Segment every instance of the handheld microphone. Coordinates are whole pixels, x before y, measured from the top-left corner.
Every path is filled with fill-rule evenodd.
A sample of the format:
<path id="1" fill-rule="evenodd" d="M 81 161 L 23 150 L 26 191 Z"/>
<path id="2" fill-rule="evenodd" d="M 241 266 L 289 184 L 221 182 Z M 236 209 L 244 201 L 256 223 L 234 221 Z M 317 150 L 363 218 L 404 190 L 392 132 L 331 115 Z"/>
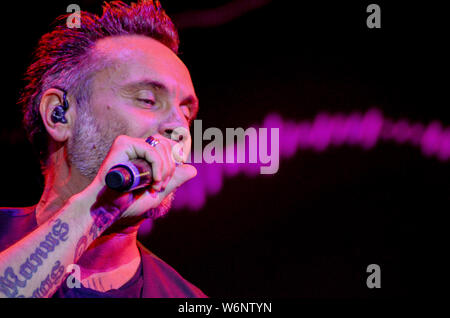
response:
<path id="1" fill-rule="evenodd" d="M 146 160 L 140 159 L 136 159 L 130 161 L 113 166 L 106 175 L 105 180 L 106 185 L 111 189 L 121 192 L 126 192 L 145 187 L 149 186 L 153 182 L 152 175 L 152 170 L 150 164 Z"/>

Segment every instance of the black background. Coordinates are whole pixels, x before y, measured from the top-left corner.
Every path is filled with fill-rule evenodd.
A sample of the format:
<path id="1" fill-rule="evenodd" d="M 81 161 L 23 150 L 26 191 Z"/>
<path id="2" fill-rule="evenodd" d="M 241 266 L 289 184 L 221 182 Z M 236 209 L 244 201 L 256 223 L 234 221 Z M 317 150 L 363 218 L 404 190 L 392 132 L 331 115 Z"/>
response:
<path id="1" fill-rule="evenodd" d="M 209 199 L 201 211 L 174 211 L 166 218 L 157 221 L 150 235 L 141 239 L 146 246 L 210 296 L 265 296 L 298 298 L 393 298 L 435 294 L 444 284 L 447 234 L 445 216 L 448 212 L 449 194 L 449 164 L 422 156 L 420 149 L 386 142 L 369 151 L 348 147 L 335 148 L 322 153 L 304 151 L 281 163 L 277 175 L 251 178 L 243 176 L 227 179 L 220 194 Z M 285 119 L 310 120 L 320 111 L 343 112 L 364 111 L 376 105 L 389 118 L 405 118 L 426 124 L 435 119 L 450 125 L 448 93 L 448 28 L 442 4 L 376 1 L 381 8 L 381 29 L 368 29 L 366 23 L 368 1 L 333 1 L 327 2 L 273 1 L 269 4 L 222 25 L 205 28 L 187 28 L 179 30 L 181 41 L 180 56 L 190 70 L 200 103 L 198 118 L 203 120 L 203 127 L 245 127 L 262 121 L 268 113 L 275 111 Z M 72 1 L 60 1 L 56 5 L 41 1 L 30 4 L 15 1 L 2 7 L 2 66 L 1 163 L 3 167 L 0 206 L 23 206 L 35 204 L 41 195 L 42 180 L 37 162 L 21 127 L 21 115 L 16 103 L 22 83 L 21 79 L 39 37 L 50 29 L 49 25 Z M 163 1 L 162 5 L 169 15 L 179 16 L 184 12 L 218 7 L 228 1 Z M 381 265 L 381 289 L 371 290 L 366 287 L 366 267 L 373 263 Z M 101 13 L 101 1 L 77 1 L 83 10 Z"/>

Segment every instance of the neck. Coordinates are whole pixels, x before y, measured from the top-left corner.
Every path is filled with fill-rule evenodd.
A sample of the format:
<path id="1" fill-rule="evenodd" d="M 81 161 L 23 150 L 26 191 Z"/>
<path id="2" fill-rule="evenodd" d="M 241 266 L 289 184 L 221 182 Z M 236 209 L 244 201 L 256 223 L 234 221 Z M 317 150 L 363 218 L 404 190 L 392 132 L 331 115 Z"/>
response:
<path id="1" fill-rule="evenodd" d="M 100 291 L 104 292 L 111 289 L 117 289 L 124 285 L 134 275 L 138 268 L 141 260 L 136 238 L 137 232 L 137 227 L 136 231 L 131 233 L 113 233 L 99 237 L 92 243 L 88 249 L 77 262 L 81 270 L 81 281 L 83 286 Z"/>
<path id="2" fill-rule="evenodd" d="M 77 262 L 81 270 L 81 279 L 84 286 L 101 291 L 105 291 L 114 288 L 118 288 L 127 282 L 134 274 L 139 266 L 140 254 L 137 245 L 137 232 L 141 222 L 135 222 L 131 224 L 124 222 L 117 222 L 110 229 L 94 241 Z M 42 197 L 36 207 L 36 219 L 39 226 L 48 220 L 64 206 L 69 198 L 80 192 L 89 185 L 90 180 L 80 174 L 78 170 L 68 164 L 62 149 L 54 152 L 49 159 L 49 168 L 45 174 L 45 185 Z"/>
<path id="3" fill-rule="evenodd" d="M 44 174 L 45 182 L 43 193 L 36 207 L 36 216 L 38 225 L 43 224 L 64 206 L 69 198 L 83 190 L 91 182 L 87 178 L 80 174 L 78 170 L 69 165 L 65 157 L 63 148 L 60 149 L 52 153 L 48 161 L 47 168 Z"/>

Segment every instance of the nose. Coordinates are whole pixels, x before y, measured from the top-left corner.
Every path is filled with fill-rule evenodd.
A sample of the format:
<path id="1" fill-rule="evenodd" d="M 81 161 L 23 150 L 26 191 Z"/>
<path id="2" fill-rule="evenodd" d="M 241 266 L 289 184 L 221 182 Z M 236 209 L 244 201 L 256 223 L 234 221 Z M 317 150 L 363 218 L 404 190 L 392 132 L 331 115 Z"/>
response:
<path id="1" fill-rule="evenodd" d="M 159 133 L 163 136 L 169 139 L 173 140 L 177 142 L 181 141 L 188 137 L 185 135 L 189 133 L 189 126 L 187 120 L 184 115 L 182 111 L 178 106 L 172 112 L 170 116 L 165 121 L 161 123 Z"/>

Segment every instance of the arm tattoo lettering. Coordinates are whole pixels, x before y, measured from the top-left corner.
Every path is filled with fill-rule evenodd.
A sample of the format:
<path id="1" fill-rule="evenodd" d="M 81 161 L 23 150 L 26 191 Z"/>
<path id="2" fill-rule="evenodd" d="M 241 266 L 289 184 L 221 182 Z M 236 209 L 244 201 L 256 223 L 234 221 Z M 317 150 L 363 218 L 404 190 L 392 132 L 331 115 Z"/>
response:
<path id="1" fill-rule="evenodd" d="M 82 236 L 78 242 L 76 246 L 74 258 L 74 262 L 76 262 L 81 256 L 86 249 L 88 244 L 87 240 L 87 236 Z"/>
<path id="2" fill-rule="evenodd" d="M 30 280 L 44 262 L 43 260 L 47 258 L 49 253 L 53 252 L 56 246 L 67 240 L 69 231 L 69 225 L 58 218 L 54 223 L 50 232 L 45 236 L 45 240 L 41 242 L 35 250 L 20 266 L 18 272 L 20 277 L 16 275 L 12 267 L 7 267 L 2 277 L 0 273 L 0 291 L 8 297 L 22 297 L 22 295 L 18 296 L 19 288 L 24 288 L 28 280 Z M 48 276 L 51 283 L 55 284 L 57 275 L 59 272 L 61 266 L 64 274 L 64 266 L 60 265 L 59 261 L 54 266 L 50 277 Z M 41 285 L 42 290 L 45 291 L 45 286 L 49 284 L 44 281 Z M 39 295 L 46 295 L 45 293 L 39 292 Z"/>
<path id="3" fill-rule="evenodd" d="M 59 286 L 59 283 L 65 271 L 63 266 L 60 261 L 57 261 L 53 267 L 51 273 L 48 275 L 46 277 L 41 283 L 39 287 L 33 291 L 32 297 L 35 298 L 42 298 L 48 295 L 49 295 L 50 291 L 54 290 L 55 288 Z"/>
<path id="4" fill-rule="evenodd" d="M 13 267 L 8 267 L 5 271 L 3 277 L 0 277 L 0 291 L 4 293 L 8 298 L 13 298 L 17 296 L 18 292 L 18 287 L 24 287 L 26 283 L 25 282 L 20 280 L 12 268 Z"/>
<path id="5" fill-rule="evenodd" d="M 76 246 L 74 257 L 74 263 L 78 260 L 87 248 L 89 244 L 93 241 L 107 228 L 117 219 L 119 215 L 119 211 L 116 209 L 112 209 L 112 211 L 107 211 L 104 207 L 99 207 L 91 210 L 91 215 L 93 219 L 94 223 L 91 227 L 89 231 L 87 236 L 85 235 L 81 237 Z"/>
<path id="6" fill-rule="evenodd" d="M 99 207 L 91 211 L 91 215 L 94 221 L 94 225 L 98 228 L 97 235 L 102 232 L 113 223 L 117 219 L 120 214 L 118 209 L 112 209 L 112 211 L 108 211 L 103 207 Z"/>
<path id="7" fill-rule="evenodd" d="M 54 222 L 57 223 L 53 226 L 52 230 L 52 234 L 57 237 L 62 241 L 66 241 L 68 237 L 67 236 L 69 231 L 69 227 L 67 223 L 63 222 L 59 219 L 58 219 Z"/>

